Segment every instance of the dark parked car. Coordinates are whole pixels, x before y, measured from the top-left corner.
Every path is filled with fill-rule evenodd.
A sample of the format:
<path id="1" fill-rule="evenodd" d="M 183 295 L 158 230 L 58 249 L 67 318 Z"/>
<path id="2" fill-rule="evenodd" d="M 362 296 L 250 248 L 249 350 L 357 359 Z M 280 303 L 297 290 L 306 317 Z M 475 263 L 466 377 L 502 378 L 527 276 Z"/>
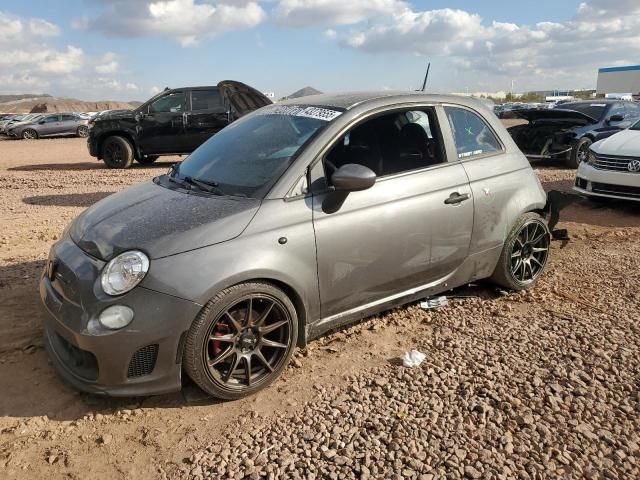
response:
<path id="1" fill-rule="evenodd" d="M 527 120 L 528 124 L 515 126 L 508 129 L 515 142 L 529 158 L 561 158 L 570 168 L 577 168 L 581 162 L 586 161 L 591 144 L 629 127 L 640 119 L 640 104 L 629 101 L 599 99 L 592 101 L 580 101 L 561 104 L 552 109 L 518 110 L 511 112 L 512 116 Z"/>
<path id="2" fill-rule="evenodd" d="M 284 370 L 294 349 L 329 330 L 374 313 L 485 278 L 516 291 L 532 287 L 542 274 L 549 257 L 549 230 L 541 216 L 548 199 L 534 171 L 494 114 L 479 101 L 462 97 L 386 91 L 377 93 L 316 95 L 260 108 L 221 131 L 166 174 L 106 198 L 79 215 L 53 247 L 40 283 L 40 294 L 50 314 L 46 319 L 47 344 L 54 366 L 71 384 L 86 391 L 116 395 L 144 395 L 179 390 L 183 371 L 212 396 L 234 400 L 267 386 Z"/>
<path id="3" fill-rule="evenodd" d="M 9 136 L 25 139 L 35 139 L 43 137 L 48 137 L 74 135 L 81 137 L 88 137 L 88 120 L 74 113 L 56 113 L 54 114 L 32 114 L 29 118 L 13 124 L 8 125 L 6 132 Z"/>
<path id="4" fill-rule="evenodd" d="M 153 163 L 160 155 L 190 154 L 210 137 L 232 122 L 246 114 L 272 103 L 266 96 L 253 88 L 239 82 L 226 80 L 221 82 L 216 86 L 194 87 L 167 89 L 155 96 L 133 111 L 127 110 L 109 111 L 94 117 L 90 123 L 90 132 L 88 142 L 89 154 L 102 160 L 111 168 L 129 168 L 135 160 L 143 164 Z"/>

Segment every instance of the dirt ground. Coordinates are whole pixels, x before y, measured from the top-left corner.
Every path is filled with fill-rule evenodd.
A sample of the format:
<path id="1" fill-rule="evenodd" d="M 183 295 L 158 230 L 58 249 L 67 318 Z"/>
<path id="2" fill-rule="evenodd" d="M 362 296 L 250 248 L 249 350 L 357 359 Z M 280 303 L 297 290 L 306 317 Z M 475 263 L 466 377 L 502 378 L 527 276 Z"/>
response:
<path id="1" fill-rule="evenodd" d="M 441 325 L 468 339 L 497 324 L 520 325 L 532 339 L 548 335 L 557 320 L 573 314 L 589 325 L 578 341 L 589 343 L 589 332 L 600 332 L 606 315 L 608 328 L 624 331 L 629 344 L 614 344 L 631 353 L 622 356 L 602 345 L 609 367 L 618 371 L 631 413 L 611 406 L 615 435 L 638 437 L 639 397 L 638 347 L 640 301 L 635 290 L 640 283 L 640 207 L 618 202 L 599 207 L 582 200 L 562 213 L 560 228 L 568 228 L 571 239 L 568 243 L 553 242 L 551 265 L 534 294 L 496 295 L 489 286 L 477 286 L 464 293 L 481 299 L 464 301 L 434 313 L 421 311 L 416 305 L 394 311 L 315 341 L 304 351 L 297 352 L 291 365 L 273 386 L 248 399 L 227 403 L 210 402 L 194 387 L 188 384 L 181 393 L 156 397 L 132 399 L 107 399 L 78 393 L 60 382 L 48 363 L 39 325 L 46 314 L 39 300 L 37 281 L 51 244 L 56 241 L 67 223 L 85 208 L 115 191 L 165 172 L 175 157 L 145 168 L 139 165 L 127 171 L 108 170 L 88 155 L 84 140 L 72 138 L 32 141 L 0 140 L 0 392 L 0 478 L 177 478 L 189 475 L 202 479 L 208 472 L 201 464 L 202 450 L 227 439 L 230 432 L 249 441 L 256 441 L 254 433 L 307 410 L 317 402 L 341 396 L 354 380 L 380 375 L 381 370 L 400 377 L 397 359 L 406 351 L 419 345 L 426 355 L 445 354 L 457 345 L 440 339 Z M 550 163 L 536 163 L 534 167 L 546 189 L 570 190 L 575 173 Z M 606 478 L 625 478 L 639 452 L 627 446 L 621 448 L 631 466 L 598 466 L 596 460 L 584 460 L 616 474 Z M 541 369 L 556 374 L 566 359 L 550 353 Z M 450 478 L 475 477 L 474 467 L 455 469 L 445 471 Z M 240 477 L 251 472 L 240 468 L 236 471 L 210 472 L 210 478 L 225 476 Z M 543 309 L 548 321 L 539 324 L 526 319 Z M 454 327 L 450 323 L 453 314 L 472 323 Z M 398 473 L 399 478 L 434 478 L 425 476 Z M 339 478 L 338 470 L 328 470 L 326 478 Z M 507 350 L 519 340 L 512 337 L 503 347 Z M 618 398 L 612 390 L 603 397 Z M 513 454 L 527 457 L 527 452 L 517 451 Z M 543 348 L 562 348 L 551 344 Z"/>

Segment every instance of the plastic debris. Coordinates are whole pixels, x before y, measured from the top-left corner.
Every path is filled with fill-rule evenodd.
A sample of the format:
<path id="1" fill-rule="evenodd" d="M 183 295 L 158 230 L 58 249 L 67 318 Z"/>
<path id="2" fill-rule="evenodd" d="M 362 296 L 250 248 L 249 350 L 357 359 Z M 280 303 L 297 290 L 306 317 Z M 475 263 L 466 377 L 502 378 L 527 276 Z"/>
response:
<path id="1" fill-rule="evenodd" d="M 420 303 L 420 307 L 425 310 L 439 308 L 448 305 L 448 300 L 446 296 L 441 296 L 437 297 L 430 298 L 425 300 Z"/>
<path id="2" fill-rule="evenodd" d="M 414 349 L 410 351 L 405 353 L 403 360 L 403 366 L 410 368 L 418 367 L 426 358 L 426 354 Z"/>

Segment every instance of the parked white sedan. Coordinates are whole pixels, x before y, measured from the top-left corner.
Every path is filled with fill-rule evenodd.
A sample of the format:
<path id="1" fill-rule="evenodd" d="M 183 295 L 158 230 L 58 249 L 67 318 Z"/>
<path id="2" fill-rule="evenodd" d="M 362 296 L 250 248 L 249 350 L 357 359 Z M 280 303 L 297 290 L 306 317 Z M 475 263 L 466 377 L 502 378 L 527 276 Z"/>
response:
<path id="1" fill-rule="evenodd" d="M 591 147 L 587 161 L 580 164 L 577 173 L 574 190 L 593 200 L 604 199 L 608 198 L 640 201 L 640 121 L 631 127 L 608 138 L 595 143 Z"/>

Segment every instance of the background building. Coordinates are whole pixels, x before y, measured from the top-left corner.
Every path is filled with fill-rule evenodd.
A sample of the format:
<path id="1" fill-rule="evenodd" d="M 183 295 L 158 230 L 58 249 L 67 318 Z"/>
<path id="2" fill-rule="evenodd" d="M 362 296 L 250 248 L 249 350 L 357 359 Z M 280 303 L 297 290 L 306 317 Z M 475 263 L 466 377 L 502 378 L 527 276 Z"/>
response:
<path id="1" fill-rule="evenodd" d="M 612 67 L 604 68 L 600 68 L 598 73 L 597 88 L 597 95 L 602 96 L 609 94 L 631 94 L 635 96 L 640 96 L 640 64 L 633 66 Z"/>

